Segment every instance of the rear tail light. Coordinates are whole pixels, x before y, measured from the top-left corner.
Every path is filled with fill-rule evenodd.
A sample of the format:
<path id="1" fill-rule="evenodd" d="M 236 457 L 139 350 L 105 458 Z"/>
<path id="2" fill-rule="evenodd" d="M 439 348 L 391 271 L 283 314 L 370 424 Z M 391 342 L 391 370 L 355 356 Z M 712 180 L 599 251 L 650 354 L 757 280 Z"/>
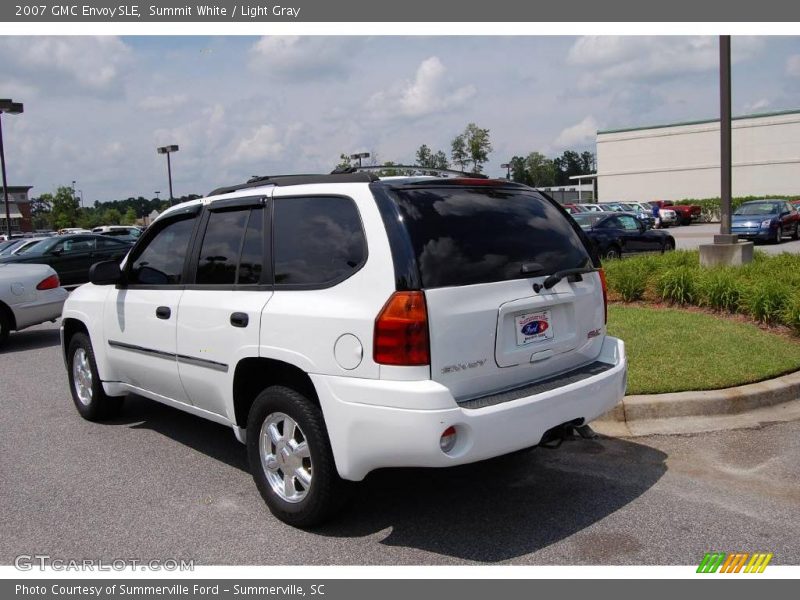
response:
<path id="1" fill-rule="evenodd" d="M 427 312 L 424 294 L 420 291 L 395 292 L 386 303 L 376 319 L 375 323 L 373 356 L 376 363 L 388 365 L 416 366 L 430 364 L 430 357 Z"/>
<path id="2" fill-rule="evenodd" d="M 607 291 L 607 286 L 606 277 L 603 269 L 601 268 L 599 271 L 600 280 L 601 280 L 603 298 L 604 308 L 604 323 L 607 323 L 608 308 Z"/>
<path id="3" fill-rule="evenodd" d="M 37 290 L 46 290 L 58 288 L 60 285 L 59 275 L 55 274 L 50 276 L 43 280 L 36 286 Z"/>

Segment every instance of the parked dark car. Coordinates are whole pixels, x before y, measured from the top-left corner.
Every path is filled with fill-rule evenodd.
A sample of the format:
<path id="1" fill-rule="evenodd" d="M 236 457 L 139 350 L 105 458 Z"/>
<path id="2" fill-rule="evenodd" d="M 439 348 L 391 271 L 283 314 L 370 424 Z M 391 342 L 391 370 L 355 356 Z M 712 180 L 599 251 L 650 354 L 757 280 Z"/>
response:
<path id="1" fill-rule="evenodd" d="M 649 229 L 646 224 L 633 214 L 629 213 L 606 213 L 586 213 L 571 215 L 595 245 L 598 253 L 602 258 L 618 258 L 625 254 L 648 252 L 662 252 L 675 250 L 675 239 L 668 233 L 661 230 Z"/>
<path id="2" fill-rule="evenodd" d="M 783 236 L 790 236 L 794 241 L 799 238 L 800 215 L 792 204 L 784 200 L 765 200 L 763 201 L 752 201 L 741 204 L 732 215 L 732 233 L 737 234 L 739 238 L 757 241 L 769 241 L 776 244 L 781 243 Z"/>
<path id="3" fill-rule="evenodd" d="M 38 243 L 22 254 L 0 257 L 0 263 L 25 263 L 48 264 L 57 272 L 62 285 L 67 286 L 89 282 L 89 270 L 93 263 L 110 260 L 121 260 L 132 247 L 131 243 L 111 237 L 91 234 L 74 234 L 49 238 Z"/>

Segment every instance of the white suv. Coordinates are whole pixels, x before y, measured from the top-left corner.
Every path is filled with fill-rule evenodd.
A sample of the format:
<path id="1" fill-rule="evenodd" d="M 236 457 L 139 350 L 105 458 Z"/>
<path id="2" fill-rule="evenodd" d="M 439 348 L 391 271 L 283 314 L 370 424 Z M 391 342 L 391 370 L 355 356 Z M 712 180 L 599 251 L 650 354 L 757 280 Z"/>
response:
<path id="1" fill-rule="evenodd" d="M 273 513 L 287 523 L 305 527 L 320 523 L 342 504 L 353 482 L 382 467 L 444 467 L 482 460 L 534 446 L 562 427 L 584 425 L 609 409 L 625 395 L 626 363 L 623 342 L 606 335 L 605 283 L 601 269 L 582 231 L 552 199 L 520 184 L 482 178 L 400 177 L 382 179 L 362 171 L 339 174 L 256 178 L 166 210 L 142 236 L 123 263 L 94 264 L 91 282 L 73 291 L 63 311 L 62 344 L 74 403 L 82 416 L 93 421 L 118 412 L 125 394 L 134 393 L 229 426 L 246 446 L 255 483 Z"/>

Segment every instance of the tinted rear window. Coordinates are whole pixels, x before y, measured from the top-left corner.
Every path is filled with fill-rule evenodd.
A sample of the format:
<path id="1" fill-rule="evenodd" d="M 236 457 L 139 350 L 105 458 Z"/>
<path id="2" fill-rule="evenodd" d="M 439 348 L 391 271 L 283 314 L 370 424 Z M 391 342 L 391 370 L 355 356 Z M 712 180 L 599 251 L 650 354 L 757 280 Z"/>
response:
<path id="1" fill-rule="evenodd" d="M 422 286 L 426 288 L 476 284 L 524 278 L 520 268 L 527 263 L 540 263 L 543 274 L 551 274 L 562 269 L 582 267 L 591 262 L 588 252 L 569 219 L 549 202 L 537 194 L 521 190 L 458 187 L 440 189 L 402 189 L 391 192 L 409 235 L 418 264 Z"/>

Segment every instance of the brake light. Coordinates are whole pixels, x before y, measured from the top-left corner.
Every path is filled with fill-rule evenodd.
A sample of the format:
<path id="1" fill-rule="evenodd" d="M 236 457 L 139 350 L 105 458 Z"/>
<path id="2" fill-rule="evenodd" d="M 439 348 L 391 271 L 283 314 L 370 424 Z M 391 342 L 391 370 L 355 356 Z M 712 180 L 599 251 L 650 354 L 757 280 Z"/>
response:
<path id="1" fill-rule="evenodd" d="M 599 274 L 601 282 L 604 306 L 604 323 L 607 323 L 608 308 L 607 291 L 607 286 L 606 277 L 603 268 L 599 269 Z"/>
<path id="2" fill-rule="evenodd" d="M 60 285 L 59 275 L 55 274 L 50 276 L 43 280 L 36 286 L 37 290 L 46 290 L 58 288 Z"/>
<path id="3" fill-rule="evenodd" d="M 410 291 L 408 292 L 395 292 L 384 306 L 375 321 L 373 354 L 375 362 L 381 364 L 410 366 L 429 365 L 430 359 L 427 312 L 424 294 L 420 291 Z"/>

